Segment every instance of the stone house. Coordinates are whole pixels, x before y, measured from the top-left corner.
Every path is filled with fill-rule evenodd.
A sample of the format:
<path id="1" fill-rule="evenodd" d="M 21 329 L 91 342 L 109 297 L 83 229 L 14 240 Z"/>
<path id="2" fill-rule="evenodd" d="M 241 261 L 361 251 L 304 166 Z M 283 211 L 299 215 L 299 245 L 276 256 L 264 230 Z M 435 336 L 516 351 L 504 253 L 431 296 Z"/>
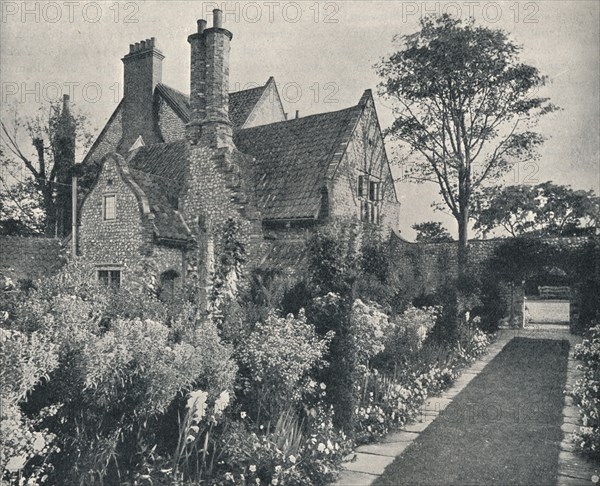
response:
<path id="1" fill-rule="evenodd" d="M 167 289 L 173 289 L 181 279 L 195 275 L 207 283 L 220 247 L 219 237 L 227 220 L 237 221 L 241 238 L 246 246 L 251 267 L 277 261 L 292 265 L 296 250 L 313 230 L 332 221 L 351 220 L 387 234 L 398 227 L 399 206 L 371 91 L 366 89 L 354 107 L 288 120 L 273 76 L 261 87 L 229 93 L 229 56 L 232 33 L 222 27 L 222 13 L 215 9 L 213 27 L 199 19 L 196 32 L 187 37 L 191 47 L 190 97 L 161 83 L 163 56 L 153 38 L 132 45 L 124 58 L 124 96 L 86 156 L 82 164 L 101 164 L 98 178 L 79 208 L 78 254 L 96 267 L 98 278 L 107 283 L 124 284 L 140 273 Z"/>

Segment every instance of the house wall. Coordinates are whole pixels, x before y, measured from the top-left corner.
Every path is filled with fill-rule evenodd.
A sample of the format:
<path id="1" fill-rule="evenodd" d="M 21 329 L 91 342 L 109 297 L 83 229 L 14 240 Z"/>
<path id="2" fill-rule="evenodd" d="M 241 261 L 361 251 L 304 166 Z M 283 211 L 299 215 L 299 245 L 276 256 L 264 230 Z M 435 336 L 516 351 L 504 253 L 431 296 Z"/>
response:
<path id="1" fill-rule="evenodd" d="M 368 175 L 381 182 L 383 199 L 377 203 L 380 207 L 381 221 L 380 228 L 387 233 L 399 227 L 400 204 L 397 200 L 381 133 L 377 120 L 377 115 L 371 100 L 363 111 L 352 134 L 345 152 L 337 168 L 329 185 L 329 216 L 334 219 L 361 219 L 361 202 L 367 199 L 359 197 L 358 188 L 358 180 L 360 175 Z"/>
<path id="2" fill-rule="evenodd" d="M 270 81 L 259 100 L 245 122 L 242 128 L 248 128 L 277 122 L 284 121 L 285 117 L 281 100 L 274 81 Z"/>
<path id="3" fill-rule="evenodd" d="M 155 288 L 160 282 L 160 275 L 167 270 L 174 270 L 181 276 L 185 276 L 184 251 L 180 248 L 160 245 L 155 241 L 151 213 L 143 214 L 140 204 L 140 196 L 134 192 L 130 183 L 119 168 L 115 157 L 108 156 L 105 161 L 95 186 L 85 200 L 81 210 L 81 224 L 79 230 L 79 247 L 81 258 L 99 267 L 106 266 L 122 267 L 121 281 L 124 286 L 146 285 Z M 116 194 L 117 218 L 112 221 L 105 221 L 103 217 L 103 197 L 110 194 Z"/>
<path id="4" fill-rule="evenodd" d="M 79 230 L 79 247 L 80 253 L 84 259 L 98 266 L 105 265 L 115 265 L 123 267 L 122 280 L 126 279 L 141 257 L 149 254 L 149 246 L 151 235 L 149 225 L 143 221 L 138 200 L 132 189 L 123 177 L 114 157 L 108 157 L 105 161 L 95 186 L 85 200 L 81 209 L 81 224 Z M 112 221 L 103 221 L 103 197 L 109 194 L 116 194 L 117 218 Z"/>
<path id="5" fill-rule="evenodd" d="M 100 135 L 95 143 L 91 148 L 84 160 L 85 163 L 99 163 L 104 156 L 111 152 L 115 152 L 122 137 L 122 105 L 120 105 L 106 125 L 104 131 Z"/>
<path id="6" fill-rule="evenodd" d="M 185 124 L 181 119 L 163 98 L 159 96 L 158 99 L 158 126 L 164 142 L 168 143 L 183 139 L 185 136 Z"/>
<path id="7" fill-rule="evenodd" d="M 234 149 L 232 153 L 225 149 L 213 149 L 203 145 L 191 147 L 189 164 L 180 201 L 180 211 L 196 239 L 203 239 L 198 225 L 200 217 L 208 235 L 220 234 L 229 217 L 239 222 L 241 230 L 240 238 L 246 244 L 252 261 L 257 258 L 262 236 L 260 216 L 256 210 L 250 186 L 250 175 L 244 175 L 252 159 Z M 215 252 L 219 252 L 218 241 L 213 240 Z"/>

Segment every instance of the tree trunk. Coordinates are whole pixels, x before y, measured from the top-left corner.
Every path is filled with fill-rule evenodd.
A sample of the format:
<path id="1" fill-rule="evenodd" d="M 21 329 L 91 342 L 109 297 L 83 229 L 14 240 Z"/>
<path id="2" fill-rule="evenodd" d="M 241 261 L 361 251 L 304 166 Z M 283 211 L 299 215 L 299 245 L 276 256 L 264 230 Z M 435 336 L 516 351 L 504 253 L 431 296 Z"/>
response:
<path id="1" fill-rule="evenodd" d="M 469 214 L 468 209 L 463 209 L 458 219 L 458 275 L 459 279 L 467 274 L 468 260 L 468 226 Z"/>
<path id="2" fill-rule="evenodd" d="M 56 208 L 53 199 L 52 190 L 50 185 L 47 183 L 42 187 L 43 203 L 44 209 L 46 213 L 45 222 L 45 235 L 48 237 L 56 237 Z"/>

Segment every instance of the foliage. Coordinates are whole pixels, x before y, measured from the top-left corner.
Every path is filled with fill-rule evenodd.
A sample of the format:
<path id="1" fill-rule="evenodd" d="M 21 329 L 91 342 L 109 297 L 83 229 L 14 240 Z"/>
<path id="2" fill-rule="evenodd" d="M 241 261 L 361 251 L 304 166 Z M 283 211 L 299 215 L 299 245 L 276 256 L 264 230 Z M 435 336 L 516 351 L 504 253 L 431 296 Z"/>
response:
<path id="1" fill-rule="evenodd" d="M 255 411 L 255 418 L 258 423 L 264 413 L 268 417 L 278 417 L 285 407 L 299 403 L 310 388 L 310 373 L 326 364 L 322 359 L 333 336 L 332 332 L 326 333 L 322 339 L 317 334 L 313 325 L 308 322 L 302 310 L 296 319 L 292 314 L 283 319 L 271 313 L 263 323 L 257 323 L 253 331 L 238 350 L 240 361 L 247 369 L 246 388 L 245 393 L 251 395 Z"/>
<path id="2" fill-rule="evenodd" d="M 165 316 L 156 300 L 149 296 L 119 291 L 125 299 L 121 308 L 112 304 L 120 301 L 114 291 L 98 285 L 84 264 L 67 266 L 56 278 L 42 280 L 35 288 L 17 297 L 17 304 L 4 327 L 23 334 L 31 342 L 37 336 L 46 343 L 51 355 L 55 352 L 58 365 L 52 370 L 47 381 L 35 387 L 28 396 L 28 401 L 20 400 L 18 404 L 23 413 L 55 436 L 54 449 L 48 461 L 54 468 L 51 478 L 60 478 L 62 484 L 93 484 L 104 481 L 118 482 L 134 473 L 147 450 L 146 444 L 158 444 L 157 431 L 151 425 L 164 418 L 180 395 L 198 383 L 211 388 L 211 392 L 231 388 L 235 367 L 230 357 L 232 351 L 221 343 L 214 322 L 198 320 L 196 314 L 189 310 L 175 320 L 172 327 L 157 319 Z M 35 354 L 22 359 L 35 364 Z M 48 408 L 55 408 L 54 416 L 45 416 Z M 19 371 L 12 361 L 10 368 L 13 375 Z"/>
<path id="3" fill-rule="evenodd" d="M 3 364 L 0 370 L 0 400 L 2 404 L 0 428 L 2 432 L 0 439 L 0 463 L 2 467 L 2 479 L 8 479 L 22 477 L 22 470 L 27 467 L 30 479 L 39 481 L 46 473 L 45 457 L 53 450 L 54 435 L 40 425 L 42 416 L 57 412 L 49 407 L 43 411 L 40 417 L 33 420 L 26 416 L 19 406 L 43 380 L 47 380 L 50 374 L 58 365 L 58 356 L 56 346 L 43 335 L 39 333 L 26 334 L 15 330 L 0 328 L 0 339 Z"/>
<path id="4" fill-rule="evenodd" d="M 0 184 L 2 184 L 2 191 L 0 191 L 0 234 L 26 236 L 33 236 L 43 234 L 45 213 L 42 207 L 42 202 L 41 195 L 36 187 L 29 180 L 16 182 L 9 184 L 2 178 L 0 178 Z"/>
<path id="5" fill-rule="evenodd" d="M 568 266 L 576 277 L 576 290 L 579 297 L 579 316 L 576 322 L 571 322 L 571 331 L 577 334 L 582 334 L 588 329 L 594 325 L 594 321 L 600 320 L 600 299 L 597 298 L 600 293 L 600 274 L 597 269 L 600 268 L 600 241 L 596 238 L 590 240 L 582 247 L 572 252 L 571 259 Z"/>
<path id="6" fill-rule="evenodd" d="M 416 241 L 421 242 L 450 242 L 454 240 L 448 231 L 441 222 L 429 221 L 415 224 L 410 227 L 417 232 Z"/>
<path id="7" fill-rule="evenodd" d="M 581 344 L 577 345 L 575 351 L 575 358 L 581 361 L 579 368 L 583 373 L 582 379 L 578 379 L 572 393 L 574 400 L 581 412 L 583 424 L 579 432 L 575 434 L 575 443 L 578 449 L 590 456 L 596 461 L 600 461 L 600 325 L 596 322 L 595 326 L 590 328 Z"/>
<path id="8" fill-rule="evenodd" d="M 546 99 L 535 96 L 546 80 L 536 68 L 519 62 L 520 47 L 513 43 L 503 31 L 474 25 L 473 21 L 462 21 L 446 15 L 422 18 L 420 32 L 402 37 L 403 47 L 376 66 L 382 81 L 380 85 L 382 94 L 396 102 L 395 120 L 388 133 L 395 140 L 407 145 L 416 157 L 409 177 L 417 182 L 432 182 L 438 185 L 445 206 L 457 221 L 459 233 L 459 273 L 466 271 L 466 251 L 471 207 L 479 189 L 485 181 L 498 180 L 509 170 L 511 162 L 534 159 L 537 147 L 543 142 L 542 137 L 529 129 L 539 117 L 557 109 Z"/>
<path id="9" fill-rule="evenodd" d="M 240 239 L 240 232 L 239 223 L 232 218 L 228 218 L 223 227 L 222 233 L 220 237 L 220 249 L 212 278 L 212 284 L 209 309 L 215 316 L 221 325 L 225 308 L 227 304 L 231 305 L 238 293 L 238 286 L 241 284 L 243 276 L 243 267 L 246 260 L 246 251 L 245 246 Z"/>
<path id="10" fill-rule="evenodd" d="M 350 326 L 355 349 L 358 357 L 357 364 L 359 368 L 367 369 L 369 362 L 375 357 L 386 349 L 385 341 L 387 337 L 392 331 L 394 324 L 378 305 L 363 303 L 360 299 L 356 299 L 352 305 L 350 317 Z"/>
<path id="11" fill-rule="evenodd" d="M 54 236 L 58 230 L 61 236 L 70 233 L 70 228 L 61 228 L 59 211 L 65 206 L 69 212 L 70 187 L 72 172 L 71 164 L 92 144 L 92 134 L 86 116 L 81 113 L 72 114 L 58 103 L 52 103 L 47 106 L 43 105 L 39 107 L 36 115 L 25 118 L 19 116 L 17 112 L 12 113 L 12 117 L 5 117 L 0 125 L 0 158 L 5 169 L 0 179 L 6 191 L 2 191 L 2 199 L 12 211 L 2 211 L 2 226 L 18 232 L 18 234 L 36 233 L 40 232 L 40 219 L 46 235 Z M 25 180 L 22 176 L 23 168 L 28 175 Z"/>
<path id="12" fill-rule="evenodd" d="M 600 221 L 600 209 L 598 199 L 592 191 L 575 190 L 568 186 L 557 185 L 549 181 L 535 185 L 515 185 L 502 187 L 488 187 L 482 190 L 481 196 L 477 201 L 477 208 L 474 214 L 475 221 L 474 230 L 479 231 L 484 237 L 496 229 L 502 229 L 514 237 L 529 235 L 547 237 L 576 235 L 587 229 L 589 234 L 593 234 L 593 229 Z"/>
<path id="13" fill-rule="evenodd" d="M 377 363 L 381 368 L 391 370 L 408 362 L 412 361 L 421 349 L 426 339 L 435 325 L 442 310 L 438 307 L 432 307 L 418 308 L 410 305 L 402 314 L 397 315 L 394 319 L 394 323 L 392 331 L 386 337 L 385 347 L 386 349 L 381 358 Z"/>
<path id="14" fill-rule="evenodd" d="M 359 398 L 356 413 L 356 423 L 355 440 L 359 443 L 370 442 L 378 439 L 391 430 L 400 428 L 420 413 L 420 409 L 428 396 L 440 392 L 451 384 L 460 375 L 460 369 L 486 351 L 490 341 L 486 334 L 476 328 L 457 349 L 446 348 L 442 351 L 429 341 L 417 352 L 413 355 L 411 360 L 390 370 L 374 368 L 364 373 L 357 387 Z M 427 327 L 434 327 L 431 321 Z M 435 355 L 436 359 L 426 359 Z"/>
<path id="15" fill-rule="evenodd" d="M 330 483 L 335 479 L 343 458 L 349 451 L 350 444 L 344 434 L 334 428 L 331 409 L 319 405 L 309 411 L 303 428 L 296 420 L 285 414 L 273 430 L 251 431 L 252 426 L 246 420 L 230 428 L 224 439 L 227 445 L 221 458 L 223 464 L 216 484 L 299 486 L 310 484 L 317 486 L 323 486 Z"/>

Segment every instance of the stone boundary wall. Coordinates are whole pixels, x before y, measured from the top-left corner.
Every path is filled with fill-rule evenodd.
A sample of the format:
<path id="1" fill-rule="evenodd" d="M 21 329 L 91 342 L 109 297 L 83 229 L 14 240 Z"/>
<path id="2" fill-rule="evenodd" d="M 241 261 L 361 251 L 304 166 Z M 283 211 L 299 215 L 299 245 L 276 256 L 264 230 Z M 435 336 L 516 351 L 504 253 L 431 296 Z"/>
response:
<path id="1" fill-rule="evenodd" d="M 1 235 L 0 240 L 0 274 L 9 277 L 15 282 L 31 279 L 32 280 L 56 273 L 66 262 L 66 250 L 60 239 L 54 238 L 9 236 Z"/>
<path id="2" fill-rule="evenodd" d="M 402 282 L 417 290 L 417 293 L 432 293 L 446 281 L 457 277 L 458 242 L 427 243 L 423 242 L 409 242 L 393 232 L 390 242 L 393 261 L 397 262 L 397 268 Z M 509 240 L 502 238 L 485 240 L 470 240 L 469 245 L 469 260 L 470 272 L 479 278 L 485 270 L 485 263 L 493 255 L 495 248 Z M 557 237 L 541 239 L 542 242 L 558 247 L 567 247 L 572 248 L 581 247 L 589 241 L 590 237 Z"/>

